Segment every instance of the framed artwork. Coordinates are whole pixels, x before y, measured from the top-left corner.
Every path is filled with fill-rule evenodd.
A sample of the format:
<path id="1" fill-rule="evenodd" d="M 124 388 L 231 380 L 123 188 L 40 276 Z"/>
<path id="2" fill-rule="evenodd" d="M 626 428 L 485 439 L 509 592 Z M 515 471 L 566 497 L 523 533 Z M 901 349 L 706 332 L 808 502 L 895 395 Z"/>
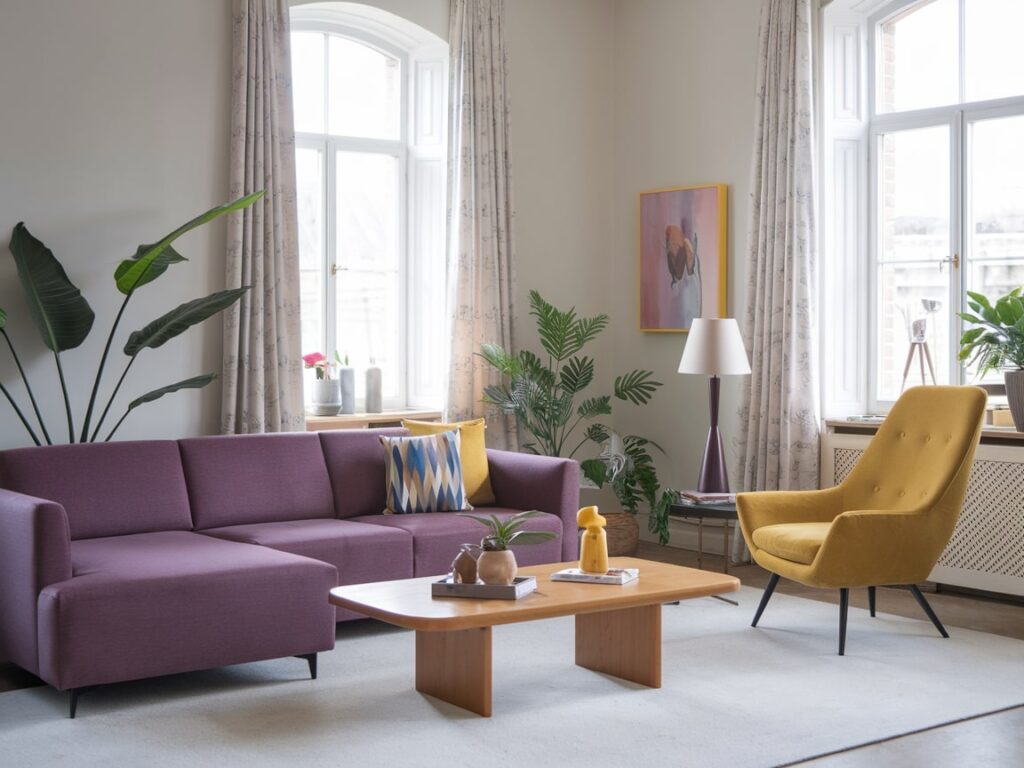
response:
<path id="1" fill-rule="evenodd" d="M 639 328 L 647 332 L 687 332 L 696 317 L 724 317 L 726 310 L 726 266 L 727 186 L 722 184 L 643 191 L 639 194 L 638 251 Z"/>

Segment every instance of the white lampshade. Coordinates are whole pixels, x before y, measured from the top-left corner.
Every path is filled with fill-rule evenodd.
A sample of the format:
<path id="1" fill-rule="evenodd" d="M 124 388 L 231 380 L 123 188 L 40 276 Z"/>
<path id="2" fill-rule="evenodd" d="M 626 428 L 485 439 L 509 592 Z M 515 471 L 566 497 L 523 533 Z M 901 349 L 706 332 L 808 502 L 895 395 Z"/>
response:
<path id="1" fill-rule="evenodd" d="M 743 375 L 751 372 L 746 352 L 737 322 L 734 318 L 713 319 L 709 318 L 698 318 L 693 320 L 678 368 L 678 373 L 714 375 Z"/>

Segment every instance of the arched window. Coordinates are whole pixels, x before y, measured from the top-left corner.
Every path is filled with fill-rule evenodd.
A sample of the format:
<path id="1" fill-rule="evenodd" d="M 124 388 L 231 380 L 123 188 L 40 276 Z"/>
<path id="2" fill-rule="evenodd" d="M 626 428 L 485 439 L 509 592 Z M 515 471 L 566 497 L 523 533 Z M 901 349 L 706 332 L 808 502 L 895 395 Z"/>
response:
<path id="1" fill-rule="evenodd" d="M 346 4 L 318 3 L 292 9 L 292 60 L 301 271 L 303 352 L 322 351 L 332 358 L 335 351 L 359 370 L 375 362 L 383 371 L 385 408 L 441 406 L 447 346 L 444 342 L 445 108 L 447 46 L 429 32 L 382 11 Z M 363 377 L 357 375 L 357 401 L 363 397 Z"/>

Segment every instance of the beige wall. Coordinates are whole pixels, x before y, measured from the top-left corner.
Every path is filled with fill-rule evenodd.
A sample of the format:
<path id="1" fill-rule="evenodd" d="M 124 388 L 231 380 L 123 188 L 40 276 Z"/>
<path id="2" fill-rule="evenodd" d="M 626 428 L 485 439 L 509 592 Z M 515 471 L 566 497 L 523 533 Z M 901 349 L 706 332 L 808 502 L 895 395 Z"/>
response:
<path id="1" fill-rule="evenodd" d="M 51 434 L 66 441 L 66 427 L 53 366 L 29 320 L 7 245 L 13 224 L 21 221 L 55 252 L 97 312 L 94 330 L 84 346 L 63 356 L 77 414 L 83 415 L 96 359 L 120 301 L 111 277 L 118 262 L 195 214 L 226 200 L 230 78 L 230 4 L 208 0 L 92 0 L 88 2 L 0 0 L 0 211 L 0 306 L 9 311 L 9 329 L 43 401 Z M 192 262 L 176 266 L 158 282 L 141 290 L 126 313 L 118 347 L 128 334 L 179 303 L 223 287 L 224 229 L 217 223 L 180 240 L 180 251 Z M 215 320 L 155 350 L 144 351 L 130 374 L 113 420 L 119 418 L 125 403 L 139 394 L 194 374 L 221 370 L 221 325 Z M 202 393 L 180 393 L 133 413 L 119 433 L 120 437 L 173 436 L 215 431 L 219 420 L 219 389 L 217 381 Z M 27 437 L 5 402 L 0 402 L 0 448 L 27 444 Z M 0 375 L 5 383 L 17 381 L 5 347 L 0 350 Z M 125 356 L 115 347 L 111 372 L 118 376 Z"/>
<path id="2" fill-rule="evenodd" d="M 667 452 L 658 462 L 662 483 L 675 488 L 694 488 L 707 429 L 707 379 L 675 373 L 686 337 L 681 334 L 644 334 L 637 331 L 636 262 L 636 193 L 645 189 L 709 183 L 728 183 L 728 314 L 738 315 L 744 301 L 746 226 L 749 204 L 749 178 L 753 133 L 757 30 L 761 0 L 622 0 L 616 4 L 615 29 L 613 229 L 612 256 L 608 262 L 609 304 L 613 320 L 613 356 L 615 371 L 639 367 L 652 369 L 665 384 L 652 404 L 643 409 L 619 408 L 615 423 L 620 432 L 635 432 L 658 442 Z M 734 476 L 732 440 L 735 436 L 739 385 L 738 376 L 723 382 L 722 427 Z"/>
<path id="3" fill-rule="evenodd" d="M 643 410 L 620 407 L 614 423 L 620 431 L 641 433 L 664 444 L 663 480 L 675 486 L 693 485 L 706 425 L 706 383 L 674 374 L 684 336 L 640 334 L 636 329 L 635 212 L 637 191 L 654 187 L 714 181 L 730 184 L 730 313 L 740 306 L 752 123 L 758 0 L 507 0 L 519 284 L 519 338 L 535 347 L 532 320 L 526 314 L 528 289 L 536 288 L 559 306 L 575 305 L 583 313 L 609 312 L 613 324 L 594 348 L 603 381 L 630 367 L 651 367 L 666 384 L 653 406 Z M 110 276 L 118 260 L 191 215 L 226 198 L 231 7 L 228 0 L 92 0 L 89 4 L 42 0 L 30 3 L 1 0 L 0 103 L 6 104 L 0 142 L 0 306 L 11 312 L 13 334 L 45 399 L 51 430 L 62 424 L 49 362 L 28 326 L 6 240 L 12 225 L 21 219 L 59 255 L 97 311 L 97 325 L 87 346 L 66 356 L 80 414 L 85 401 L 91 365 L 118 303 Z M 191 263 L 177 267 L 141 298 L 125 319 L 127 332 L 181 301 L 222 287 L 223 229 L 216 224 L 180 242 Z M 130 397 L 191 373 L 220 370 L 220 324 L 215 321 L 147 354 L 153 368 L 140 361 L 124 391 Z M 180 394 L 132 415 L 120 436 L 175 436 L 217 431 L 220 393 L 216 383 L 201 394 Z M 371 4 L 406 17 L 446 37 L 448 0 L 371 0 Z M 0 447 L 25 444 L 13 415 L 0 406 Z M 727 382 L 723 406 L 727 436 L 734 434 L 735 382 Z M 13 369 L 0 353 L 0 376 L 11 382 Z M 187 55 L 151 55 L 153 51 L 187 51 Z"/>

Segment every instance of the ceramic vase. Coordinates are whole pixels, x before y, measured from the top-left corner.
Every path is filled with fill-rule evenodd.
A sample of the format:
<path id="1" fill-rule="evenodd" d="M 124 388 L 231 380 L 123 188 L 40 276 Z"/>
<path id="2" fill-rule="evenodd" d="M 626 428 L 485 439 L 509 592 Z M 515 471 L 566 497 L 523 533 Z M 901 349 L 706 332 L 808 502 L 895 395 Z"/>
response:
<path id="1" fill-rule="evenodd" d="M 514 553 L 510 550 L 502 550 L 494 551 L 484 550 L 477 560 L 477 576 L 483 583 L 491 585 L 512 585 L 517 572 L 517 565 Z"/>
<path id="2" fill-rule="evenodd" d="M 336 379 L 317 379 L 312 382 L 312 412 L 318 416 L 336 416 L 342 407 L 340 382 Z"/>
<path id="3" fill-rule="evenodd" d="M 1007 399 L 1016 430 L 1024 433 L 1024 370 L 1013 370 L 1004 372 L 1004 377 Z"/>
<path id="4" fill-rule="evenodd" d="M 341 366 L 338 371 L 338 379 L 340 383 L 341 391 L 341 414 L 353 414 L 355 411 L 355 369 L 348 366 Z"/>
<path id="5" fill-rule="evenodd" d="M 382 413 L 382 371 L 375 363 L 374 359 L 371 357 L 370 364 L 366 371 L 366 398 L 365 411 L 368 413 Z"/>
<path id="6" fill-rule="evenodd" d="M 478 570 L 477 560 L 479 555 L 480 549 L 479 545 L 467 544 L 463 544 L 459 553 L 454 560 L 451 567 L 454 583 L 475 584 L 477 580 Z"/>

